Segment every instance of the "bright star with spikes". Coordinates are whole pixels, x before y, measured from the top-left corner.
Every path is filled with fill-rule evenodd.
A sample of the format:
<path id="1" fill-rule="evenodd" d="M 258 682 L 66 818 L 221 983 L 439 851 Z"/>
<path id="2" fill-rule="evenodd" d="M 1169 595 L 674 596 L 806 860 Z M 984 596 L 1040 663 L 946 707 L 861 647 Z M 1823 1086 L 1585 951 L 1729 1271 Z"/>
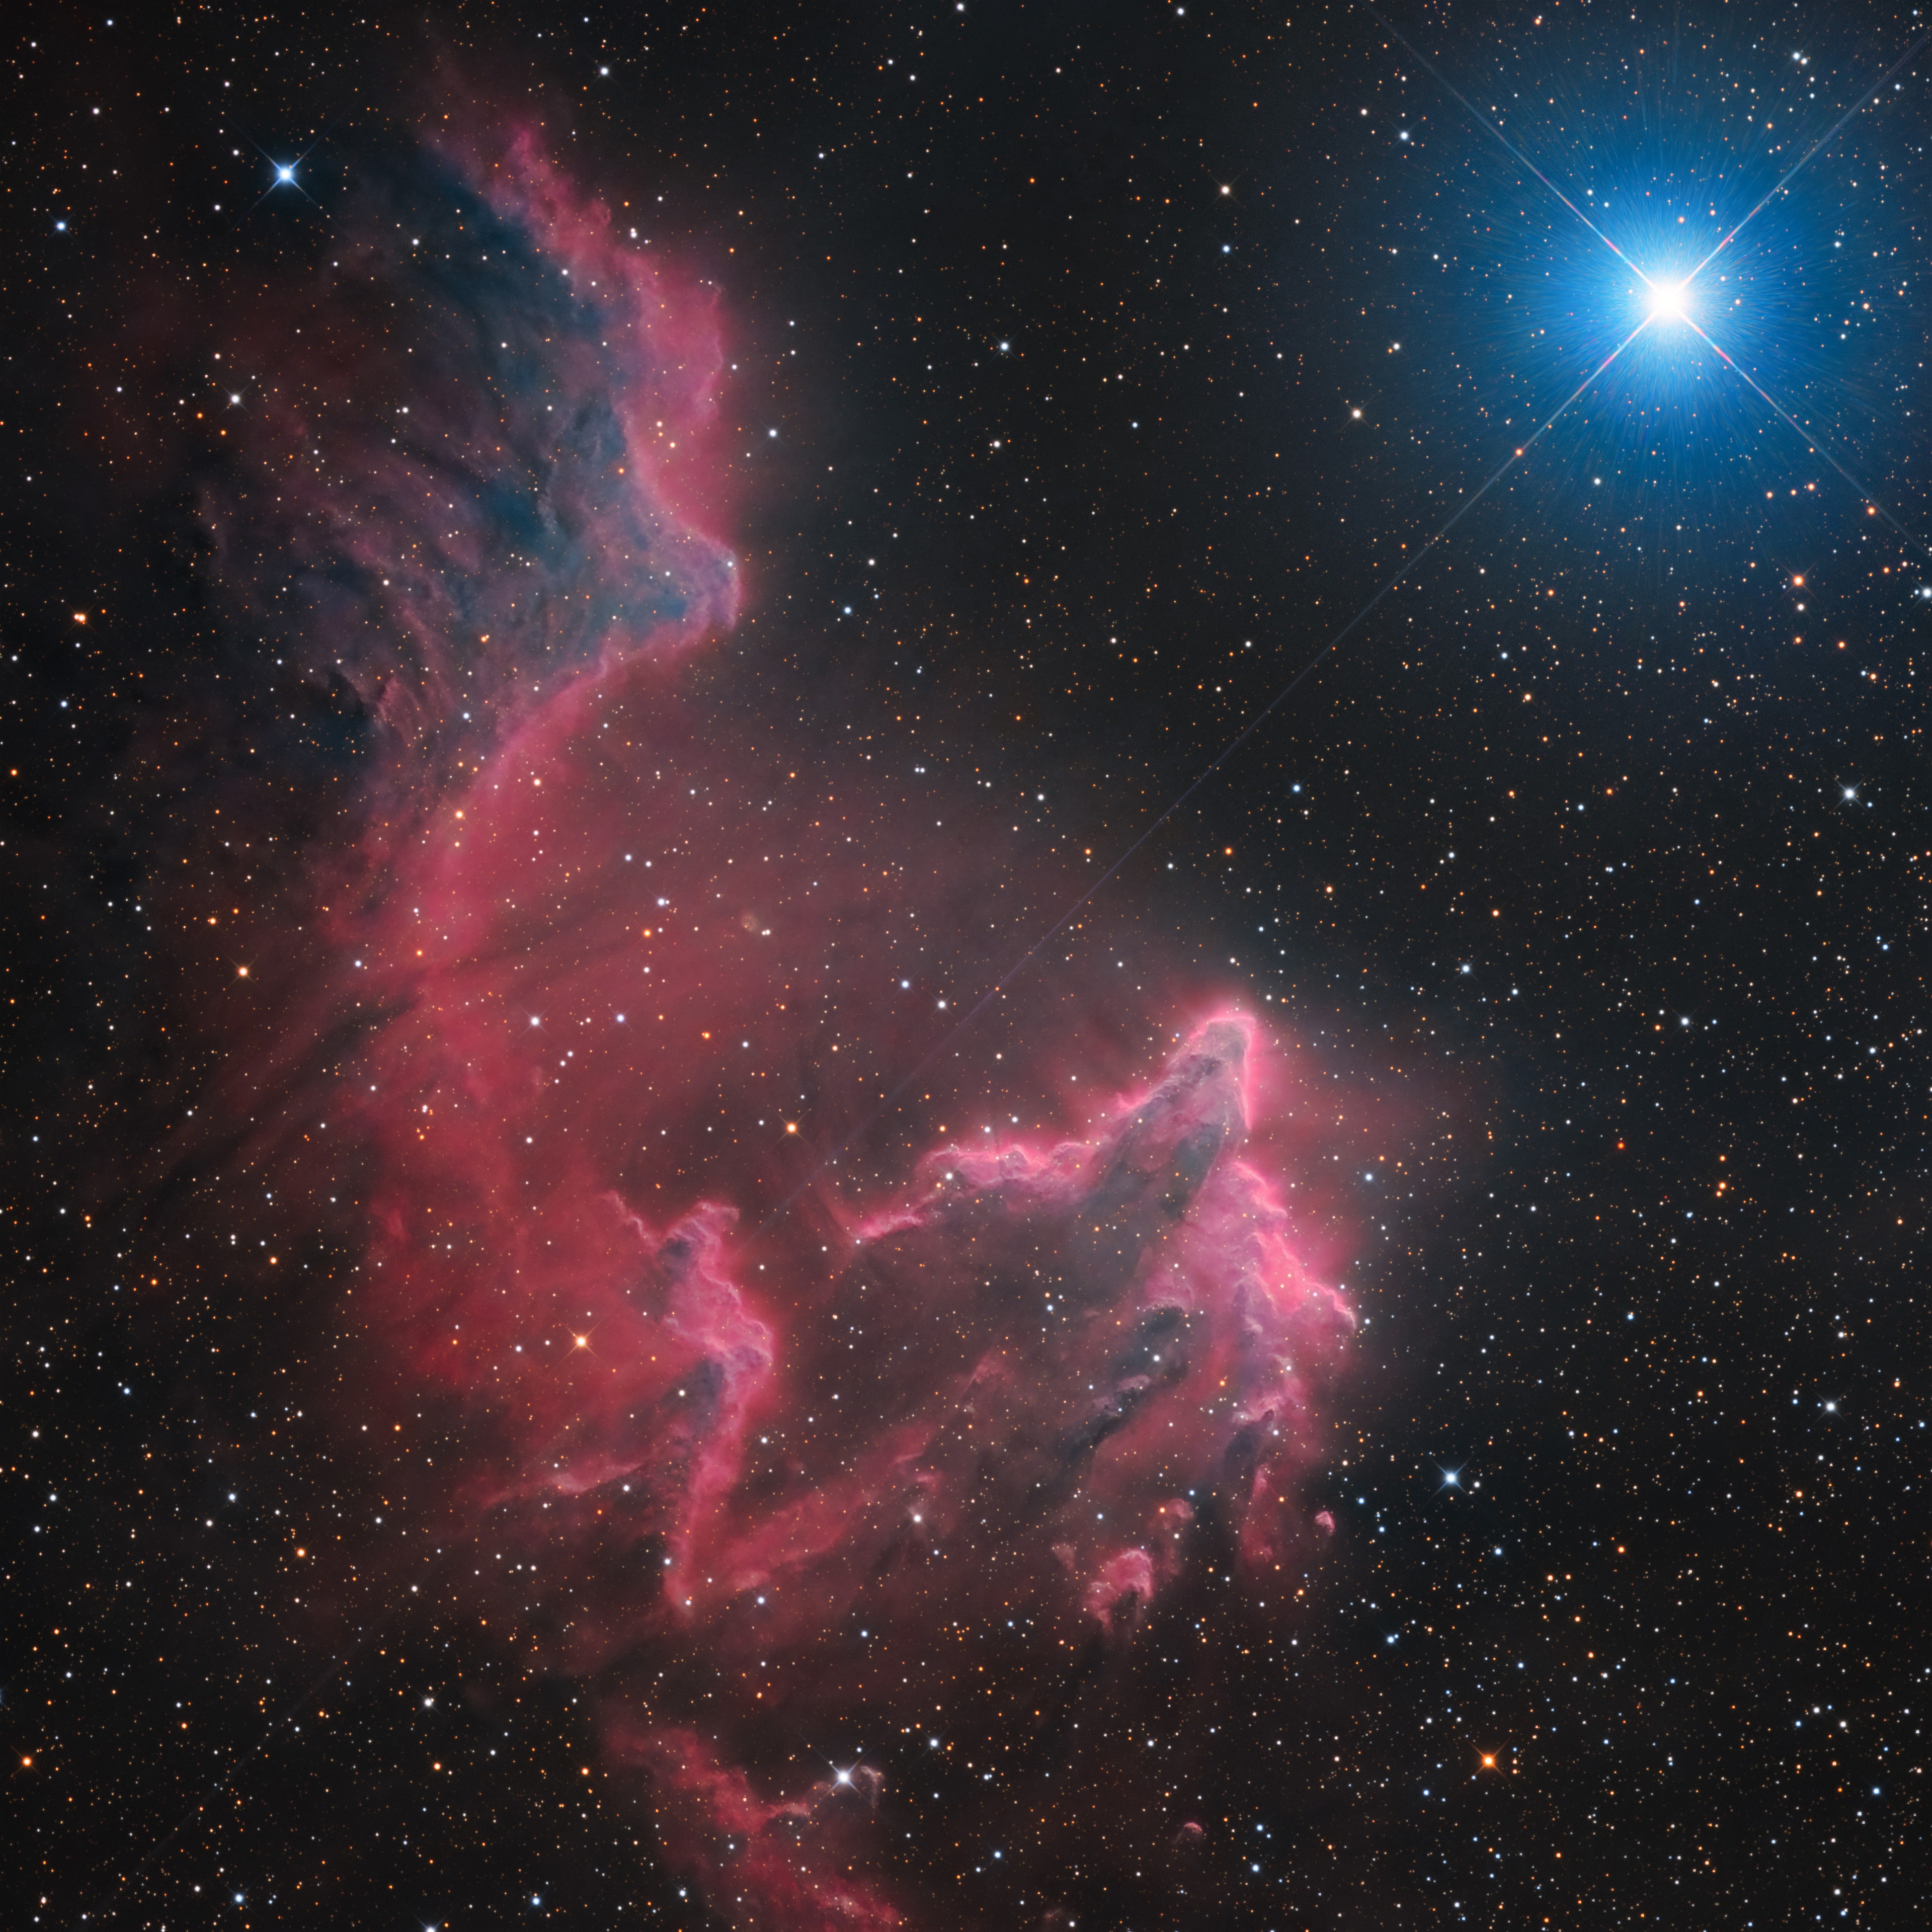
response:
<path id="1" fill-rule="evenodd" d="M 326 129 L 316 136 L 292 160 L 279 160 L 250 135 L 244 135 L 269 168 L 268 182 L 254 204 L 257 207 L 282 189 L 292 189 L 296 195 L 315 205 L 299 176 L 300 170 L 326 136 Z"/>
<path id="2" fill-rule="evenodd" d="M 1509 435 L 1498 463 L 1376 594 L 1377 602 L 1534 453 L 1552 479 L 1573 465 L 1543 448 L 1559 422 L 1585 417 L 1576 470 L 1598 477 L 1621 470 L 1627 491 L 1654 485 L 1713 458 L 1727 428 L 1756 437 L 1749 419 L 1762 408 L 1855 490 L 1861 509 L 1930 554 L 1930 545 L 1874 496 L 1820 426 L 1814 393 L 1840 346 L 1870 334 L 1869 356 L 1880 354 L 1880 290 L 1846 279 L 1854 265 L 1842 226 L 1827 240 L 1816 218 L 1821 207 L 1842 225 L 1850 216 L 1843 184 L 1826 185 L 1815 164 L 1869 110 L 1875 128 L 1932 34 L 1922 27 L 1877 76 L 1852 79 L 1827 107 L 1823 76 L 1805 76 L 1804 98 L 1778 104 L 1795 125 L 1732 111 L 1720 89 L 1706 112 L 1658 126 L 1640 146 L 1588 95 L 1540 122 L 1534 88 L 1511 92 L 1507 112 L 1465 92 L 1375 4 L 1364 8 L 1563 214 L 1546 222 L 1529 202 L 1501 202 L 1490 182 L 1472 204 L 1504 281 L 1494 292 L 1468 278 L 1481 255 L 1434 256 L 1444 296 L 1454 289 L 1463 316 L 1477 310 L 1512 363 L 1500 394 Z"/>

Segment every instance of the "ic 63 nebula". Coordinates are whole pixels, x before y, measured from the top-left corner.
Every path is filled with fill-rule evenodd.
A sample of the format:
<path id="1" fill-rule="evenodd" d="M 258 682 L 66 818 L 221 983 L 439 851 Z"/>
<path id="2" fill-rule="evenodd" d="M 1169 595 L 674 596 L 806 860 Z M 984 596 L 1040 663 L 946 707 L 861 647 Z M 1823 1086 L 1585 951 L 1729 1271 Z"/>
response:
<path id="1" fill-rule="evenodd" d="M 370 1505 L 300 1560 L 318 1647 L 393 1640 L 430 1616 L 460 1620 L 514 1676 L 579 1684 L 593 1708 L 602 1768 L 649 1802 L 660 1859 L 728 1924 L 800 1928 L 1060 1922 L 1102 1883 L 1158 1908 L 1213 1893 L 1192 1858 L 1228 1739 L 1265 1719 L 1225 1633 L 1292 1684 L 1294 1604 L 1335 1526 L 1302 1480 L 1330 1454 L 1330 1394 L 1357 1324 L 1319 1227 L 1298 1227 L 1289 1143 L 1250 1134 L 1304 1105 L 1290 1042 L 1176 967 L 1118 993 L 1096 965 L 1075 967 L 1076 1025 L 1002 1034 L 1000 1106 L 948 1060 L 898 1093 L 952 1025 L 953 998 L 1012 964 L 988 811 L 936 785 L 930 816 L 878 838 L 886 795 L 862 758 L 790 746 L 769 706 L 693 697 L 688 676 L 730 631 L 748 587 L 712 459 L 730 320 L 715 292 L 659 258 L 524 124 L 499 142 L 405 150 L 344 208 L 326 251 L 228 321 L 226 360 L 278 373 L 238 388 L 228 449 L 196 485 L 208 584 L 225 624 L 259 652 L 249 724 L 279 749 L 210 807 L 222 853 L 273 846 L 327 796 L 346 828 L 308 838 L 247 959 L 212 963 L 201 864 L 160 898 L 236 1049 L 161 1157 L 196 1201 L 162 1241 L 191 1270 L 216 1198 L 306 1204 L 333 1259 L 291 1277 L 292 1322 L 340 1324 L 326 1378 L 304 1395 Z"/>

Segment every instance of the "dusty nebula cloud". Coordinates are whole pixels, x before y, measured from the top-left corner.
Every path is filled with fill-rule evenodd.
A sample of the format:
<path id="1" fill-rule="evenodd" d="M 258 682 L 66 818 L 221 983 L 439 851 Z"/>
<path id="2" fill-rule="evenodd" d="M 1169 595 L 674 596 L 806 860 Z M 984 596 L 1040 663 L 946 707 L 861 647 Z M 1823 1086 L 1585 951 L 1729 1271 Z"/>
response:
<path id="1" fill-rule="evenodd" d="M 290 902 L 326 935 L 322 967 L 254 968 L 262 998 L 214 1112 L 251 1123 L 231 1165 L 327 1212 L 355 1352 L 326 1397 L 344 1442 L 403 1437 L 435 1453 L 367 1478 L 388 1517 L 317 1573 L 317 1600 L 433 1599 L 527 1670 L 584 1682 L 613 1767 L 649 1793 L 664 1856 L 730 1924 L 794 1928 L 1060 1922 L 1099 1873 L 1154 1904 L 1207 1886 L 1191 1858 L 1213 1759 L 1262 1714 L 1245 1656 L 1268 1654 L 1278 1698 L 1298 1576 L 1334 1527 L 1302 1495 L 1354 1318 L 1298 1238 L 1278 1126 L 1297 1106 L 1294 1058 L 1257 1022 L 1184 981 L 1102 998 L 1001 1061 L 1001 1114 L 953 1070 L 926 1078 L 892 1116 L 928 1152 L 828 1162 L 947 1024 L 940 1000 L 1010 963 L 1013 930 L 985 916 L 1000 880 L 968 800 L 910 818 L 865 770 L 812 766 L 757 704 L 699 706 L 681 680 L 746 595 L 711 449 L 724 338 L 713 292 L 664 268 L 524 131 L 491 152 L 420 153 L 362 196 L 304 286 L 269 288 L 238 352 L 277 339 L 278 378 L 236 412 L 233 457 L 200 494 L 212 578 L 233 626 L 286 663 L 309 700 L 298 783 L 348 790 L 350 835 L 319 844 Z"/>
<path id="2" fill-rule="evenodd" d="M 524 128 L 489 154 L 416 149 L 363 189 L 322 259 L 271 281 L 244 320 L 242 358 L 277 372 L 262 384 L 238 374 L 232 426 L 244 460 L 204 495 L 216 580 L 242 621 L 282 640 L 309 679 L 346 688 L 409 773 L 460 772 L 572 676 L 647 653 L 661 657 L 731 621 L 739 606 L 734 562 L 710 530 L 716 482 L 704 464 L 724 357 L 715 297 L 626 239 L 608 206 L 578 194 Z"/>

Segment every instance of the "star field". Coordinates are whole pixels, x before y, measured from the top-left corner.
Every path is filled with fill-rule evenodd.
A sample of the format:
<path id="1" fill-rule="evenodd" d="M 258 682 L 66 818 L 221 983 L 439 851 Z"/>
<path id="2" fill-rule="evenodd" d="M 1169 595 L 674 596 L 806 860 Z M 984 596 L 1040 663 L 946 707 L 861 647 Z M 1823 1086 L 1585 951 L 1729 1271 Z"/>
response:
<path id="1" fill-rule="evenodd" d="M 935 4 L 828 15 L 758 7 L 88 16 L 34 8 L 11 24 L 0 482 L 0 716 L 10 1230 L 4 1655 L 10 1923 L 1150 1927 L 1911 1925 L 1923 1912 L 1923 1576 L 1927 884 L 1924 23 L 1909 9 L 1533 5 L 1507 12 Z"/>

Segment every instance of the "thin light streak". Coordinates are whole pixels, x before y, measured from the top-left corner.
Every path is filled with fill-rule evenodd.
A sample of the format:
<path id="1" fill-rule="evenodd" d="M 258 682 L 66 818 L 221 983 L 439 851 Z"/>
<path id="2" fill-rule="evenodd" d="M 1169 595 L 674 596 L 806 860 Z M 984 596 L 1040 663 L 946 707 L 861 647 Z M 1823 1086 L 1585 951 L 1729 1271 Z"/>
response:
<path id="1" fill-rule="evenodd" d="M 1358 2 L 1460 106 L 1578 219 L 1594 235 L 1648 286 L 1652 280 L 1639 266 L 1504 134 L 1500 124 L 1478 110 L 1368 0 Z"/>
<path id="2" fill-rule="evenodd" d="M 1688 314 L 1681 318 L 1705 343 L 1726 366 L 1733 371 L 1766 405 L 1846 481 L 1860 499 L 1906 542 L 1925 554 L 1932 556 L 1932 545 L 1904 525 L 1858 478 L 1814 431 L 1806 428 Z"/>
<path id="3" fill-rule="evenodd" d="M 1054 938 L 1288 699 L 1520 461 L 1648 326 L 1653 319 L 1647 316 L 1595 365 L 1567 396 L 1405 562 L 1382 583 L 1356 612 L 1232 738 L 1096 878 L 980 997 L 946 1034 L 923 1054 L 862 1120 L 822 1157 L 752 1232 L 752 1242 L 789 1212 L 824 1171 L 846 1152 L 909 1091 L 930 1066 L 960 1039 Z"/>
<path id="4" fill-rule="evenodd" d="M 1684 279 L 1687 286 L 1788 184 L 1841 131 L 1849 122 L 1877 95 L 1887 82 L 1894 79 L 1932 39 L 1932 28 L 1923 31 L 1893 64 L 1880 76 L 1759 200 Z"/>

